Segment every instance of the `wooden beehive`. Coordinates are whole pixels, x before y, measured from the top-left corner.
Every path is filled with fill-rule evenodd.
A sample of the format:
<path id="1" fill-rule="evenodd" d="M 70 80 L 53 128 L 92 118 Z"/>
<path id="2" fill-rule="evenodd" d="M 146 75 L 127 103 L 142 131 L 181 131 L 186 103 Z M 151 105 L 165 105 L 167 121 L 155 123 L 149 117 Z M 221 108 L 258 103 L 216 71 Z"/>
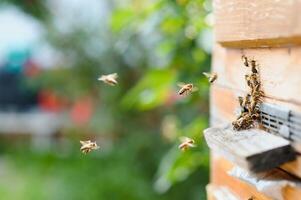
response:
<path id="1" fill-rule="evenodd" d="M 215 23 L 214 30 L 216 42 L 214 46 L 212 70 L 219 75 L 218 80 L 211 86 L 211 127 L 216 127 L 205 131 L 205 136 L 211 151 L 211 179 L 207 189 L 208 199 L 212 200 L 243 199 L 259 199 L 266 200 L 275 199 L 296 200 L 301 199 L 301 147 L 301 132 L 298 128 L 301 123 L 298 119 L 291 125 L 292 113 L 300 117 L 301 109 L 301 6 L 301 0 L 254 0 L 250 1 L 244 0 L 214 0 L 213 4 L 214 8 Z M 246 94 L 248 90 L 244 77 L 250 70 L 243 66 L 242 54 L 257 61 L 261 81 L 264 92 L 264 104 L 268 105 L 266 110 L 272 117 L 279 116 L 279 123 L 274 118 L 268 121 L 272 124 L 265 125 L 264 110 L 262 114 L 263 123 L 260 128 L 236 134 L 235 132 L 224 131 L 235 118 L 236 111 L 239 106 L 237 96 Z M 236 177 L 232 172 L 238 166 L 242 168 Z M 267 191 L 260 186 L 272 182 Z M 275 128 L 274 123 L 278 123 L 279 127 Z M 288 129 L 283 131 L 283 127 Z M 294 131 L 288 130 L 295 128 Z"/>

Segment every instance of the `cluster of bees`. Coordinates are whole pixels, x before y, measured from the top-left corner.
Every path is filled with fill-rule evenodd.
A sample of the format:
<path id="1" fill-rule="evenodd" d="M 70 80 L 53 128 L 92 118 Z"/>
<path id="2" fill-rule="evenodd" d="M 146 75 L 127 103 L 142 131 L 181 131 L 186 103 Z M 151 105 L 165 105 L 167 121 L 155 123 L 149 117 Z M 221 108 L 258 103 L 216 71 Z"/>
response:
<path id="1" fill-rule="evenodd" d="M 249 129 L 254 127 L 256 121 L 260 120 L 259 106 L 262 102 L 262 98 L 264 94 L 261 88 L 261 84 L 260 79 L 257 68 L 257 64 L 255 60 L 249 60 L 246 56 L 242 56 L 243 61 L 245 66 L 249 68 L 250 66 L 251 68 L 251 74 L 249 74 L 245 75 L 245 78 L 247 85 L 250 89 L 250 90 L 245 97 L 243 97 L 239 96 L 238 98 L 241 109 L 241 112 L 237 119 L 233 122 L 232 121 L 233 129 L 238 131 L 243 130 Z"/>
<path id="2" fill-rule="evenodd" d="M 198 90 L 192 83 L 187 83 L 189 84 L 183 83 L 179 83 L 178 85 L 180 88 L 178 92 L 178 95 L 182 96 L 187 95 Z M 80 149 L 82 153 L 86 154 L 92 151 L 92 150 L 96 150 L 100 148 L 99 147 L 96 143 L 89 140 L 87 141 L 80 141 L 81 146 L 82 145 Z M 112 73 L 114 74 L 103 75 L 98 78 L 98 80 L 103 82 L 111 86 L 115 86 L 118 84 L 117 77 L 118 79 L 118 74 L 116 73 Z M 180 137 L 180 140 L 181 144 L 177 147 L 183 151 L 185 151 L 190 148 L 195 147 L 195 142 L 193 139 L 186 137 Z M 204 72 L 203 74 L 207 77 L 209 82 L 212 83 L 217 79 L 217 74 L 215 73 L 208 73 Z"/>

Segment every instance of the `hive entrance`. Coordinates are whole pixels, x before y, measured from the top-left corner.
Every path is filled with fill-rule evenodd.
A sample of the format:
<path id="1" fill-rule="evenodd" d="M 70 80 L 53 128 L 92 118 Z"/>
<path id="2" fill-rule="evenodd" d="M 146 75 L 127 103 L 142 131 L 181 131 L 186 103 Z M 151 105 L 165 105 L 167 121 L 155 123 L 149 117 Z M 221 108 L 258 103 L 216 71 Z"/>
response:
<path id="1" fill-rule="evenodd" d="M 301 141 L 301 114 L 291 110 L 271 104 L 263 103 L 260 106 L 260 113 L 261 123 L 264 128 L 268 131 L 272 133 L 279 134 L 283 137 L 287 138 L 294 141 Z"/>

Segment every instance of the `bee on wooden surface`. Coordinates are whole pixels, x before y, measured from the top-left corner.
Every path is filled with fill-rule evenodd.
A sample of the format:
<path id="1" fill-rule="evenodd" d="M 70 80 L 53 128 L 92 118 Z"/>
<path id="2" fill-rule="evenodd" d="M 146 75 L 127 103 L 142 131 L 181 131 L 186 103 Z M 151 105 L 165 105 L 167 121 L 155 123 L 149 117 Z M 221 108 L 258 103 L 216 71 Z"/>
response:
<path id="1" fill-rule="evenodd" d="M 232 123 L 234 130 L 243 130 L 248 129 L 253 127 L 253 120 L 250 114 L 246 113 L 242 113 L 242 114 L 238 119 L 233 122 Z"/>
<path id="2" fill-rule="evenodd" d="M 190 148 L 196 147 L 195 145 L 195 141 L 193 139 L 186 137 L 180 137 L 181 144 L 177 147 L 182 150 L 183 151 L 184 151 Z"/>
<path id="3" fill-rule="evenodd" d="M 240 107 L 243 107 L 244 98 L 240 96 L 239 95 L 238 99 Z"/>
<path id="4" fill-rule="evenodd" d="M 112 73 L 114 74 L 103 75 L 98 78 L 99 81 L 102 81 L 107 84 L 113 86 L 117 85 L 119 83 L 117 82 L 118 74 L 116 73 Z"/>
<path id="5" fill-rule="evenodd" d="M 211 73 L 203 72 L 203 76 L 204 74 L 208 79 L 209 82 L 212 83 L 218 78 L 217 72 L 216 74 L 215 72 Z"/>
<path id="6" fill-rule="evenodd" d="M 247 112 L 248 105 L 250 104 L 250 97 L 252 97 L 248 94 L 244 97 L 239 97 L 239 102 L 242 109 L 242 112 Z"/>
<path id="7" fill-rule="evenodd" d="M 248 67 L 249 67 L 249 62 L 248 58 L 244 55 L 242 55 L 242 59 L 245 66 Z"/>
<path id="8" fill-rule="evenodd" d="M 248 86 L 251 87 L 251 83 L 252 85 L 251 80 L 251 79 L 250 75 L 245 75 L 245 79 L 246 81 Z"/>
<path id="9" fill-rule="evenodd" d="M 189 93 L 197 91 L 198 89 L 197 87 L 193 87 L 195 86 L 191 83 L 187 84 L 183 83 L 178 83 L 178 85 L 180 88 L 180 90 L 178 92 L 179 95 L 188 95 Z"/>
<path id="10" fill-rule="evenodd" d="M 256 70 L 257 65 L 255 60 L 251 60 L 251 65 L 252 69 L 251 67 L 252 73 L 256 73 L 257 74 L 258 73 L 257 68 Z"/>
<path id="11" fill-rule="evenodd" d="M 99 147 L 96 143 L 97 142 L 92 142 L 89 140 L 87 141 L 80 141 L 81 145 L 82 145 L 80 149 L 82 153 L 86 154 L 92 151 L 92 150 L 96 150 L 100 148 Z"/>
<path id="12" fill-rule="evenodd" d="M 249 200 L 255 200 L 257 199 L 253 196 L 252 196 L 247 199 Z"/>

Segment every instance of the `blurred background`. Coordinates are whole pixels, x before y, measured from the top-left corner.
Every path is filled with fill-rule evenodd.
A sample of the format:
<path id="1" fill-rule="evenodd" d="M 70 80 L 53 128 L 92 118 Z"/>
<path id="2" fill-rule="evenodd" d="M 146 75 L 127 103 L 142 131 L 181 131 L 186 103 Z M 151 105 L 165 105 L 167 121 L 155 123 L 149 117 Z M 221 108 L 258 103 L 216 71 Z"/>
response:
<path id="1" fill-rule="evenodd" d="M 211 1 L 206 0 L 36 0 L 0 0 L 0 199 L 49 200 L 61 200 L 106 199 L 148 200 L 205 199 L 205 188 L 209 175 L 208 151 L 202 135 L 202 130 L 208 126 L 208 84 L 201 72 L 209 71 L 212 40 L 211 28 L 212 24 Z M 196 92 L 184 98 L 177 96 L 177 82 L 192 82 L 200 89 Z M 79 140 L 96 140 L 101 149 L 84 156 L 79 150 L 80 146 Z M 113 88 L 96 80 L 100 74 L 119 73 L 119 85 Z M 178 148 L 180 136 L 187 136 L 196 140 L 197 147 L 183 153 Z"/>

